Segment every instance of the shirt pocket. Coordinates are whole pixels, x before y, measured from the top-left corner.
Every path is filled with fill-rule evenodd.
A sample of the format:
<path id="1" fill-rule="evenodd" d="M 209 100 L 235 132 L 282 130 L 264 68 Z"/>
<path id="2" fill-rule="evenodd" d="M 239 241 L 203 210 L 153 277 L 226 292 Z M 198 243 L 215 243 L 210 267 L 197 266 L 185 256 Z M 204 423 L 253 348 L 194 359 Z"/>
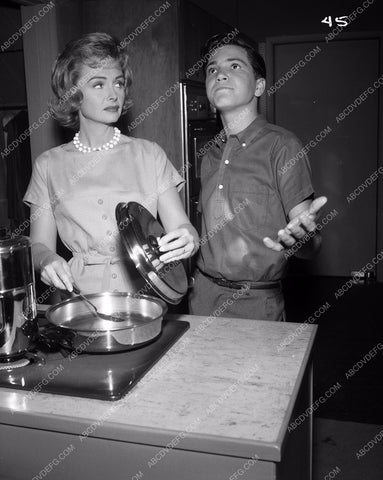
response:
<path id="1" fill-rule="evenodd" d="M 240 231 L 253 231 L 262 227 L 267 223 L 269 204 L 269 200 L 270 194 L 267 188 L 263 187 L 258 187 L 252 191 L 246 192 L 232 191 L 231 206 L 231 211 L 234 219 L 232 220 Z"/>

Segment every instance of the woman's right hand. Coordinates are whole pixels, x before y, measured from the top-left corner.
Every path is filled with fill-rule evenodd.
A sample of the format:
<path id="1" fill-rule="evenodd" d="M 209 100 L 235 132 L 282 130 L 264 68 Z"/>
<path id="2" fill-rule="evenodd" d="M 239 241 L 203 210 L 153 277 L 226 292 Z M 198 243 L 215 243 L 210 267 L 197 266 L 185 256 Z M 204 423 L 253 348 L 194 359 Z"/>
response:
<path id="1" fill-rule="evenodd" d="M 73 279 L 69 264 L 65 260 L 64 258 L 53 252 L 51 252 L 40 264 L 41 280 L 46 284 L 51 286 L 55 286 L 56 288 L 68 290 L 69 292 L 73 292 Z"/>

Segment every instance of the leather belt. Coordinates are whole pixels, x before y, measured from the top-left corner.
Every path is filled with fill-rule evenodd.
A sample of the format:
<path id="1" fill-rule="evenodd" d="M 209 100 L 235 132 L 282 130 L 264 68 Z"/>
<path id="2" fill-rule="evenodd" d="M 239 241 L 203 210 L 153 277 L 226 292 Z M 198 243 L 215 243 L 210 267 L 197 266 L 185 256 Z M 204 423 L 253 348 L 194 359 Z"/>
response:
<path id="1" fill-rule="evenodd" d="M 261 289 L 259 290 L 281 288 L 281 281 L 265 282 L 238 281 L 237 282 L 228 280 L 224 278 L 219 278 L 211 276 L 200 270 L 199 271 L 201 274 L 216 284 L 222 286 L 234 289 L 242 289 L 247 286 L 250 289 Z"/>

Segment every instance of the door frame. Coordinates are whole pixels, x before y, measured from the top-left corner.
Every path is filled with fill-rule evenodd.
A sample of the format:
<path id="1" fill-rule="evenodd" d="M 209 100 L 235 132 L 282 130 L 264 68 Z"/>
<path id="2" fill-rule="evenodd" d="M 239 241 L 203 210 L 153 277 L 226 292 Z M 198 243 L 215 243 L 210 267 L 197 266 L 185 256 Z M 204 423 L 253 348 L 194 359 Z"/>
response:
<path id="1" fill-rule="evenodd" d="M 266 68 L 266 90 L 268 85 L 273 85 L 275 81 L 274 56 L 274 50 L 277 45 L 297 43 L 310 43 L 314 42 L 323 43 L 326 38 L 321 34 L 311 34 L 307 35 L 301 35 L 270 37 L 266 37 L 266 52 L 265 56 Z M 379 175 L 377 181 L 376 210 L 376 226 L 375 255 L 383 251 L 383 175 Z M 369 40 L 374 39 L 379 41 L 379 49 L 380 53 L 379 64 L 379 77 L 383 74 L 383 31 L 364 31 L 362 32 L 350 32 L 346 33 L 342 32 L 340 36 L 333 39 L 337 41 L 362 40 Z M 383 85 L 377 92 L 379 105 L 378 130 L 378 151 L 377 168 L 383 167 Z M 275 122 L 275 109 L 274 94 L 266 96 L 266 112 L 269 122 Z M 383 259 L 376 264 L 376 280 L 383 283 Z"/>

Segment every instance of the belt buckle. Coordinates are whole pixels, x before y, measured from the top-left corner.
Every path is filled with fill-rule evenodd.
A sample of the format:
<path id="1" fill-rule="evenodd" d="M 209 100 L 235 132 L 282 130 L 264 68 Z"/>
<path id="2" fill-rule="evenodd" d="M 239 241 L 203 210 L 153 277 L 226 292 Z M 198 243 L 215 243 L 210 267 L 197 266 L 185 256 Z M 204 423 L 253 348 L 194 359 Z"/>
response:
<path id="1" fill-rule="evenodd" d="M 223 283 L 226 286 L 230 288 L 238 290 L 238 289 L 242 288 L 242 285 L 240 283 L 232 281 L 226 280 L 224 280 Z"/>

